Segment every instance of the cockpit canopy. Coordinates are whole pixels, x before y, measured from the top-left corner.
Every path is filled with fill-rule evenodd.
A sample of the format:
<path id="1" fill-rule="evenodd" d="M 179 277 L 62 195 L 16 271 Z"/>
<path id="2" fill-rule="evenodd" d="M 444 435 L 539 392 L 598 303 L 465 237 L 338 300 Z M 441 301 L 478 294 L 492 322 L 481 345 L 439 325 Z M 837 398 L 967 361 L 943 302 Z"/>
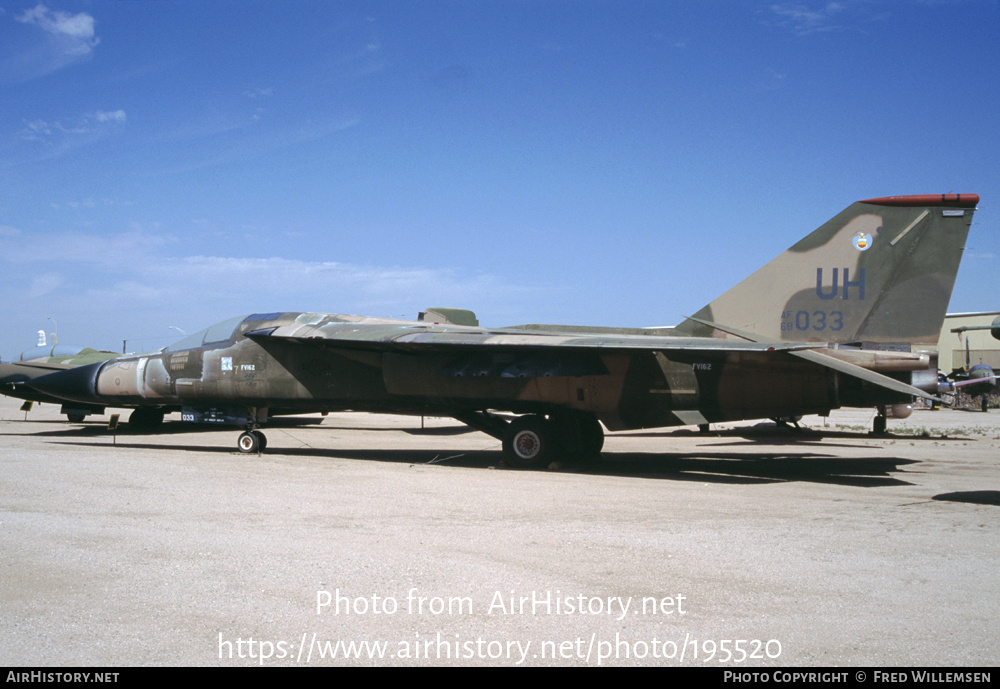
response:
<path id="1" fill-rule="evenodd" d="M 243 315 L 226 320 L 196 333 L 187 336 L 175 343 L 167 347 L 163 351 L 168 353 L 191 349 L 195 349 L 215 345 L 219 347 L 229 345 L 232 341 L 239 326 L 247 317 Z"/>
<path id="2" fill-rule="evenodd" d="M 167 353 L 200 348 L 213 349 L 224 347 L 232 344 L 239 334 L 258 327 L 261 322 L 279 320 L 285 315 L 279 312 L 274 313 L 262 313 L 236 317 L 228 319 L 196 333 L 187 336 L 162 350 Z"/>
<path id="3" fill-rule="evenodd" d="M 47 357 L 65 357 L 78 355 L 87 348 L 83 346 L 71 345 L 42 345 L 22 352 L 20 356 L 20 362 Z"/>

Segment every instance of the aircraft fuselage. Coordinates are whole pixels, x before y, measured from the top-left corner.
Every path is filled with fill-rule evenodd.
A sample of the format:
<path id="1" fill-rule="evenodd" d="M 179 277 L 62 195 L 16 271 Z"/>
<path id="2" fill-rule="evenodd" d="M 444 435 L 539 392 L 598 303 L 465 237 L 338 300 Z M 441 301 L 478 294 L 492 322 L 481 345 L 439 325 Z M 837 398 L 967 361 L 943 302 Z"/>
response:
<path id="1" fill-rule="evenodd" d="M 352 410 L 457 416 L 472 411 L 500 411 L 543 414 L 566 409 L 597 416 L 610 430 L 619 430 L 822 413 L 843 405 L 890 404 L 907 400 L 906 396 L 844 377 L 824 367 L 777 353 L 756 351 L 719 352 L 592 350 L 557 354 L 542 350 L 433 351 L 416 354 L 402 351 L 330 346 L 323 342 L 276 340 L 246 337 L 246 333 L 290 326 L 313 314 L 288 313 L 261 320 L 253 316 L 240 320 L 226 341 L 119 358 L 80 369 L 72 390 L 66 384 L 53 392 L 64 398 L 115 406 L 161 406 L 169 409 L 238 407 L 307 412 Z M 418 322 L 384 321 L 396 325 L 420 327 Z"/>

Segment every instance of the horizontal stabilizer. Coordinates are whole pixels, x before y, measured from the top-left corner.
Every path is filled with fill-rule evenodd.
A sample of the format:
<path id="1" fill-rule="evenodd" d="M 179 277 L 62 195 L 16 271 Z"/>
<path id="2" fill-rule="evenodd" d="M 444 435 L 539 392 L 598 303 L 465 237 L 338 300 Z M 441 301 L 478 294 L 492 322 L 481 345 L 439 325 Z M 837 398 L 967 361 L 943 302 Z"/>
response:
<path id="1" fill-rule="evenodd" d="M 884 375 L 822 352 L 817 344 L 811 347 L 794 349 L 790 350 L 789 354 L 868 382 L 890 390 L 904 394 L 916 396 L 938 402 L 944 401 L 920 389 Z M 738 337 L 753 341 L 761 338 L 757 335 L 694 317 L 689 317 L 692 321 Z"/>

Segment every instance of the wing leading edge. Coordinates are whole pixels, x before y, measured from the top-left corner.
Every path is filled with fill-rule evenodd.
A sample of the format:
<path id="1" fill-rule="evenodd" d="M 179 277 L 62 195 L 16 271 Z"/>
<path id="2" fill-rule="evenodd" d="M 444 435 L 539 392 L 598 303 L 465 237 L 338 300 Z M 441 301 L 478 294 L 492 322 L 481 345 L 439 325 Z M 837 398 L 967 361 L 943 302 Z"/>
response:
<path id="1" fill-rule="evenodd" d="M 592 349 L 604 351 L 621 350 L 712 352 L 768 352 L 815 348 L 817 343 L 764 343 L 716 338 L 685 338 L 633 335 L 602 336 L 569 334 L 561 332 L 519 332 L 515 329 L 472 330 L 404 324 L 359 328 L 349 323 L 332 323 L 311 328 L 304 333 L 300 326 L 269 328 L 248 332 L 245 336 L 257 342 L 276 341 L 318 345 L 332 348 L 377 351 L 455 351 L 465 348 L 471 350 L 496 349 Z"/>
<path id="2" fill-rule="evenodd" d="M 788 354 L 895 392 L 938 401 L 933 395 L 891 377 L 822 352 L 827 344 L 765 341 L 758 336 L 692 317 L 692 320 L 744 339 L 666 337 L 662 336 L 577 334 L 539 331 L 519 332 L 514 329 L 476 329 L 408 324 L 384 324 L 381 328 L 359 327 L 352 323 L 330 323 L 310 327 L 304 333 L 301 325 L 283 326 L 249 332 L 245 336 L 257 342 L 276 341 L 341 349 L 377 352 L 442 353 L 471 354 L 476 352 L 499 351 L 527 353 L 531 351 L 600 352 L 624 351 L 683 352 L 690 355 L 746 352 Z M 545 356 L 548 365 L 534 368 L 541 375 L 558 375 L 558 360 Z M 561 368 L 564 376 L 579 368 L 569 363 Z"/>

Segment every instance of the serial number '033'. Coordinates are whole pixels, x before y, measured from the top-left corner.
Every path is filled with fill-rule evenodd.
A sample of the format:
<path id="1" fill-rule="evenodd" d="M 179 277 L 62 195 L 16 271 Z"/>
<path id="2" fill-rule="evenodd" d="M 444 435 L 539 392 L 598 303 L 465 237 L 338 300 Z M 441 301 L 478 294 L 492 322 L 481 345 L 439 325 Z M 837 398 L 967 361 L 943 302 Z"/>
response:
<path id="1" fill-rule="evenodd" d="M 844 327 L 843 313 L 839 311 L 832 311 L 828 312 L 819 310 L 810 312 L 804 310 L 795 312 L 787 311 L 782 314 L 781 331 L 805 331 L 809 330 L 820 331 L 828 330 L 838 332 Z"/>

